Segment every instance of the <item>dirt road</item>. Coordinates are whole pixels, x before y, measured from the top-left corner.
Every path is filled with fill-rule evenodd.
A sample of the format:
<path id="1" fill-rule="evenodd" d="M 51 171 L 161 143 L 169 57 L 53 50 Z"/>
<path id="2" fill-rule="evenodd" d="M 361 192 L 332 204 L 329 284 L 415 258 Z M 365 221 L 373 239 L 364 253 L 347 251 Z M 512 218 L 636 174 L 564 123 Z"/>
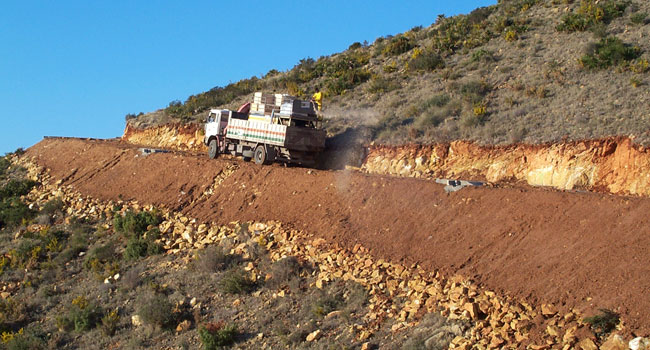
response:
<path id="1" fill-rule="evenodd" d="M 120 142 L 47 139 L 30 148 L 27 154 L 51 170 L 53 176 L 83 193 L 102 199 L 134 198 L 143 203 L 163 204 L 200 220 L 224 223 L 236 220 L 279 220 L 349 247 L 361 243 L 377 256 L 397 261 L 416 262 L 427 268 L 438 269 L 449 275 L 458 273 L 474 279 L 487 288 L 523 298 L 535 303 L 553 303 L 563 310 L 576 307 L 589 314 L 600 308 L 608 308 L 620 312 L 628 327 L 642 335 L 650 334 L 650 216 L 650 199 L 624 197 L 590 193 L 569 193 L 536 188 L 467 188 L 451 194 L 445 193 L 441 185 L 425 180 L 371 176 L 355 172 L 315 170 L 256 165 L 237 160 L 210 160 L 205 156 L 171 153 L 160 153 L 143 156 L 132 146 Z M 216 180 L 222 183 L 208 191 Z"/>

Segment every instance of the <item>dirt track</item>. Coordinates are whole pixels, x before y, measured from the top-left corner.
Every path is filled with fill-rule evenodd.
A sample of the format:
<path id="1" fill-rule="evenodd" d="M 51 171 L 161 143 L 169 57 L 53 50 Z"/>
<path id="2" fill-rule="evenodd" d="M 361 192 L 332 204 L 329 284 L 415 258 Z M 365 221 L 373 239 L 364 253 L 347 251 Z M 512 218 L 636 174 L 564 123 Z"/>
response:
<path id="1" fill-rule="evenodd" d="M 535 188 L 469 188 L 447 195 L 441 185 L 425 180 L 364 175 L 356 172 L 310 170 L 302 168 L 285 168 L 279 165 L 261 167 L 236 160 L 210 160 L 203 156 L 162 153 L 142 157 L 133 147 L 119 142 L 47 139 L 30 148 L 27 154 L 51 170 L 53 176 L 83 193 L 102 199 L 134 198 L 144 203 L 161 204 L 201 220 L 222 223 L 238 220 L 279 220 L 349 247 L 361 242 L 376 256 L 398 261 L 419 262 L 424 266 L 451 274 L 457 273 L 473 278 L 487 288 L 522 297 L 534 303 L 554 303 L 563 310 L 576 307 L 588 314 L 599 308 L 609 308 L 620 312 L 629 328 L 641 335 L 650 333 L 650 235 L 650 199 L 622 197 L 590 193 L 568 193 Z M 203 195 L 218 174 L 227 168 L 236 170 L 210 195 Z"/>

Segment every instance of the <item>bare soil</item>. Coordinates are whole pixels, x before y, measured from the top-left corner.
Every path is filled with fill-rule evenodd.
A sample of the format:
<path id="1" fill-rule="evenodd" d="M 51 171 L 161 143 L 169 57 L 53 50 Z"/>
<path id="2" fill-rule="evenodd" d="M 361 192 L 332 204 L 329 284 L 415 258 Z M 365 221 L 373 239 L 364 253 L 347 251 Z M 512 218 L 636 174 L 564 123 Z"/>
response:
<path id="1" fill-rule="evenodd" d="M 260 166 L 234 159 L 209 160 L 205 155 L 185 153 L 159 153 L 142 156 L 135 147 L 121 142 L 65 139 L 46 139 L 29 149 L 27 154 L 51 171 L 52 176 L 88 195 L 101 199 L 132 199 L 181 211 L 202 221 L 224 224 L 236 220 L 278 220 L 351 248 L 358 243 L 368 248 L 373 255 L 395 261 L 419 263 L 425 268 L 441 271 L 448 276 L 459 274 L 472 278 L 486 288 L 525 299 L 533 303 L 553 303 L 563 310 L 576 308 L 591 316 L 598 308 L 609 308 L 620 313 L 629 330 L 640 335 L 650 334 L 650 321 L 646 313 L 650 308 L 650 217 L 650 199 L 577 192 L 567 192 L 517 186 L 469 188 L 450 194 L 445 193 L 441 185 L 425 180 L 366 175 L 349 171 L 325 171 L 277 165 Z M 224 169 L 234 170 L 210 195 L 205 192 Z"/>

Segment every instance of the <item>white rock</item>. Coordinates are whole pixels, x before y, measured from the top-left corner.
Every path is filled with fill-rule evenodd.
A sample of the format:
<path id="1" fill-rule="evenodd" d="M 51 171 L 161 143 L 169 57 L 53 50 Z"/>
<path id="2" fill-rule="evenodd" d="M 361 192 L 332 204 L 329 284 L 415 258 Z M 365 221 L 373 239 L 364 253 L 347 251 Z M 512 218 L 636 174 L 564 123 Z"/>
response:
<path id="1" fill-rule="evenodd" d="M 132 325 L 136 326 L 141 326 L 142 324 L 142 323 L 141 319 L 139 315 L 134 315 L 131 317 L 131 321 Z"/>
<path id="2" fill-rule="evenodd" d="M 632 350 L 646 350 L 650 349 L 650 339 L 645 338 L 641 337 L 639 337 L 632 339 L 629 343 L 629 348 Z"/>
<path id="3" fill-rule="evenodd" d="M 182 233 L 182 238 L 189 242 L 191 244 L 193 243 L 193 239 L 192 234 L 191 235 L 192 230 L 187 230 Z"/>
<path id="4" fill-rule="evenodd" d="M 317 330 L 307 335 L 306 340 L 306 341 L 311 342 L 319 339 L 322 333 L 321 334 L 321 330 Z"/>

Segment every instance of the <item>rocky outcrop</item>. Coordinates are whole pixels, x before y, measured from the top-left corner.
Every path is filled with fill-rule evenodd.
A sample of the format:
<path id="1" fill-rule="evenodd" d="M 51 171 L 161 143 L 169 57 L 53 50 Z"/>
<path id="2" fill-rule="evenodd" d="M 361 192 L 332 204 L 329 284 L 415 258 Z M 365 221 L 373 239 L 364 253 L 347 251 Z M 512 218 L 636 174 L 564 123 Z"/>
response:
<path id="1" fill-rule="evenodd" d="M 203 143 L 204 132 L 200 124 L 167 124 L 151 127 L 139 128 L 127 123 L 122 139 L 130 143 L 144 146 L 153 147 L 166 148 L 178 150 L 198 151 L 202 152 L 208 149 Z"/>
<path id="2" fill-rule="evenodd" d="M 447 144 L 420 146 L 411 145 L 398 147 L 372 146 L 361 169 L 369 173 L 416 177 L 462 177 L 474 179 L 484 179 L 490 182 L 509 181 L 521 181 L 534 186 L 547 186 L 565 190 L 586 190 L 606 192 L 615 194 L 650 195 L 650 150 L 634 144 L 629 138 L 620 138 L 538 145 L 481 146 L 470 142 L 458 141 Z"/>
<path id="3" fill-rule="evenodd" d="M 564 190 L 585 190 L 627 195 L 650 195 L 650 150 L 635 144 L 628 138 L 604 139 L 557 143 L 553 144 L 532 145 L 482 146 L 468 141 L 455 141 L 448 144 L 392 146 L 372 145 L 369 150 L 361 168 L 368 173 L 427 178 L 438 177 L 456 178 L 461 177 L 477 180 L 483 179 L 490 182 L 519 181 L 535 186 L 547 186 Z M 127 123 L 122 139 L 130 143 L 144 146 L 204 152 L 208 149 L 203 143 L 204 132 L 199 124 L 168 124 L 140 129 Z M 344 151 L 338 149 L 325 154 L 326 158 L 332 158 Z M 357 166 L 358 162 L 346 158 L 347 164 Z M 362 149 L 361 144 L 350 147 Z M 346 155 L 355 150 L 345 150 Z M 324 164 L 333 163 L 326 160 Z"/>

